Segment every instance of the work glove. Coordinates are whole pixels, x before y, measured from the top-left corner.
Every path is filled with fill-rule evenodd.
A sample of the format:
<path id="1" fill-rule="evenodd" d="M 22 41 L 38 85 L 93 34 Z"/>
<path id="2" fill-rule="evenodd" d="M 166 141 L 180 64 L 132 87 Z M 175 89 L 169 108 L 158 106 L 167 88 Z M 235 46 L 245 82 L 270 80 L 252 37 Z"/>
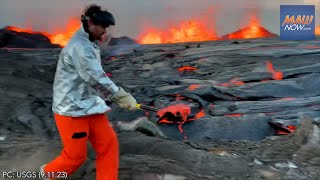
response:
<path id="1" fill-rule="evenodd" d="M 110 99 L 112 101 L 119 105 L 122 109 L 123 108 L 130 110 L 134 110 L 136 109 L 137 101 L 133 98 L 131 94 L 126 92 L 120 87 L 119 86 L 119 91 L 114 94 Z"/>

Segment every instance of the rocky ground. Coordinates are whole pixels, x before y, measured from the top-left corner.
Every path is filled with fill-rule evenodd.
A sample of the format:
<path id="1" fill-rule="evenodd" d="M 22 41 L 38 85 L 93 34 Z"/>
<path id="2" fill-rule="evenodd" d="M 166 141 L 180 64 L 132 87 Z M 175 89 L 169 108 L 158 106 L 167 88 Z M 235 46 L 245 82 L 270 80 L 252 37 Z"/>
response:
<path id="1" fill-rule="evenodd" d="M 204 112 L 204 116 L 182 126 L 183 134 L 175 124 L 157 124 L 155 114 L 142 111 L 128 112 L 118 108 L 112 104 L 113 110 L 108 112 L 111 122 L 118 134 L 121 152 L 120 179 L 156 180 L 183 179 L 309 179 L 320 180 L 320 132 L 319 128 L 320 98 L 320 66 L 319 62 L 320 50 L 317 41 L 299 42 L 280 41 L 276 39 L 256 39 L 258 40 L 220 41 L 166 45 L 117 45 L 103 49 L 103 63 L 105 70 L 112 80 L 134 95 L 139 102 L 160 108 L 179 103 L 188 104 L 192 109 L 192 113 Z M 47 162 L 60 153 L 61 146 L 51 111 L 52 93 L 52 84 L 56 62 L 60 49 L 28 50 L 27 49 L 0 49 L 0 169 L 4 171 L 13 170 L 37 170 L 40 165 Z M 94 153 L 88 143 L 90 149 L 88 160 L 70 179 L 94 179 Z M 283 127 L 290 125 L 298 127 L 292 134 L 277 136 L 278 129 L 271 127 L 269 122 L 281 123 Z"/>

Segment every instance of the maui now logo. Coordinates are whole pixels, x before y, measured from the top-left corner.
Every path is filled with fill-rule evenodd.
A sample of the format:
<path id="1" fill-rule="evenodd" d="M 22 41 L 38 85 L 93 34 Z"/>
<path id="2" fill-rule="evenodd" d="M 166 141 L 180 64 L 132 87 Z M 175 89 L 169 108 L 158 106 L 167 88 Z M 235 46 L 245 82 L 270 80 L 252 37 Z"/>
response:
<path id="1" fill-rule="evenodd" d="M 304 27 L 311 24 L 313 20 L 313 16 L 303 15 L 304 16 L 298 15 L 296 19 L 295 20 L 295 16 L 293 14 L 291 17 L 288 15 L 287 15 L 281 26 L 285 26 L 284 29 L 285 30 L 293 31 L 296 30 L 312 30 L 312 28 L 310 27 Z"/>
<path id="2" fill-rule="evenodd" d="M 315 6 L 313 5 L 281 5 L 280 8 L 280 39 L 285 40 L 314 40 L 315 38 Z"/>

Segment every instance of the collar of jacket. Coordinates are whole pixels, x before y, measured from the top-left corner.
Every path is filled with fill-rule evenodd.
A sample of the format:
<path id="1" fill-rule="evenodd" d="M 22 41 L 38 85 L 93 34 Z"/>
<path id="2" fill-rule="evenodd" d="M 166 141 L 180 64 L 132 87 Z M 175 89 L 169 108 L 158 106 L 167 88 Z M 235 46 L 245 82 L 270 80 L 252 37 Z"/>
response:
<path id="1" fill-rule="evenodd" d="M 86 38 L 90 40 L 89 35 L 84 29 L 83 25 L 82 24 L 79 31 L 79 35 Z M 95 47 L 99 47 L 98 42 L 97 40 L 93 40 L 95 41 L 91 41 Z"/>

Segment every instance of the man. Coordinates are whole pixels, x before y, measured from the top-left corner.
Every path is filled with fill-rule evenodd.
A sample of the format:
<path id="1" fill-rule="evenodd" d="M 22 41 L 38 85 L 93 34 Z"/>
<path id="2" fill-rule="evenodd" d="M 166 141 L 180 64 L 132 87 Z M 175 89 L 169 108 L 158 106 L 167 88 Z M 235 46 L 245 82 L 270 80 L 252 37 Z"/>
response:
<path id="1" fill-rule="evenodd" d="M 123 108 L 134 110 L 137 103 L 130 93 L 125 92 L 122 88 L 115 85 L 105 73 L 101 65 L 100 52 L 98 44 L 108 32 L 108 28 L 116 24 L 112 14 L 103 10 L 98 5 L 92 5 L 87 8 L 82 16 L 82 26 L 75 34 L 61 52 L 58 62 L 53 87 L 53 110 L 57 128 L 59 132 L 63 145 L 63 149 L 60 155 L 48 164 L 41 166 L 41 171 L 57 177 L 65 172 L 70 175 L 79 168 L 86 159 L 87 155 L 87 141 L 90 141 L 96 153 L 96 179 L 101 180 L 118 180 L 118 175 L 119 157 L 117 137 L 106 116 L 105 112 L 112 109 L 105 104 L 105 100 L 111 100 Z"/>

